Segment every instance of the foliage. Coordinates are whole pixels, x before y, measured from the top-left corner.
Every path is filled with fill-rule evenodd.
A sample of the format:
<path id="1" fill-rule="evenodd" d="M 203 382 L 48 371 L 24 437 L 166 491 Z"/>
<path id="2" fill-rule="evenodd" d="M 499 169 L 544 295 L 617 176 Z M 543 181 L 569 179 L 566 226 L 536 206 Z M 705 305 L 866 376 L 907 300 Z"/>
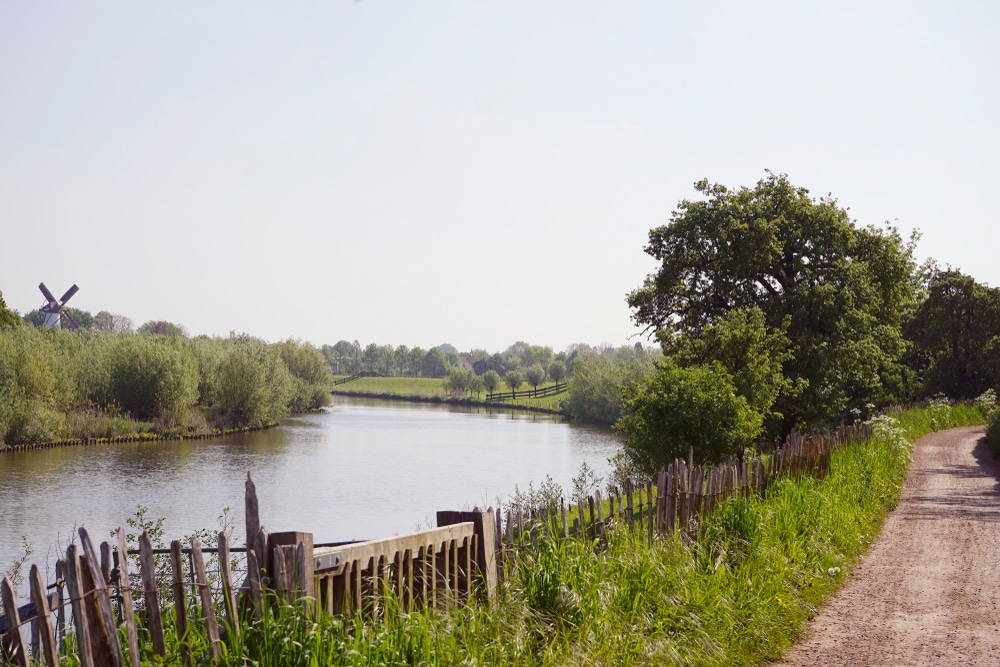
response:
<path id="1" fill-rule="evenodd" d="M 21 322 L 21 320 L 15 312 L 9 310 L 3 297 L 2 292 L 0 292 L 0 327 L 9 327 L 18 326 Z"/>
<path id="2" fill-rule="evenodd" d="M 906 361 L 922 376 L 924 395 L 943 393 L 956 398 L 972 398 L 992 387 L 1000 387 L 1000 289 L 987 287 L 956 270 L 939 271 L 932 267 L 927 283 L 927 297 L 922 301 L 911 319 L 907 321 L 904 332 L 913 345 Z"/>
<path id="3" fill-rule="evenodd" d="M 512 391 L 516 393 L 517 389 L 525 382 L 522 375 L 519 371 L 513 370 L 512 371 L 508 371 L 504 378 L 505 383 L 509 386 Z"/>
<path id="4" fill-rule="evenodd" d="M 107 311 L 100 311 L 94 316 L 93 321 L 92 328 L 101 331 L 120 334 L 133 332 L 133 323 L 131 319 L 123 315 L 111 313 Z"/>
<path id="5" fill-rule="evenodd" d="M 622 393 L 624 388 L 643 379 L 654 371 L 654 356 L 642 354 L 623 358 L 608 354 L 588 354 L 575 356 L 571 367 L 572 371 L 568 383 L 569 395 L 563 404 L 566 411 L 575 418 L 586 421 L 611 425 L 623 415 Z"/>
<path id="6" fill-rule="evenodd" d="M 293 389 L 292 397 L 289 402 L 289 409 L 293 412 L 300 412 L 317 409 L 329 405 L 331 401 L 330 389 L 331 383 L 330 371 L 321 352 L 310 343 L 290 339 L 275 345 L 281 358 L 292 377 Z"/>
<path id="7" fill-rule="evenodd" d="M 437 378 L 444 377 L 448 372 L 448 365 L 442 352 L 436 348 L 430 350 L 425 354 L 421 363 L 421 374 L 425 377 L 430 377 Z"/>
<path id="8" fill-rule="evenodd" d="M 693 446 L 696 463 L 718 464 L 752 443 L 762 430 L 762 415 L 751 407 L 743 396 L 737 393 L 730 375 L 719 363 L 682 367 L 668 360 L 660 364 L 655 374 L 643 383 L 627 386 L 624 401 L 625 415 L 616 423 L 616 429 L 626 436 L 625 451 L 649 475 L 666 466 L 676 458 L 687 458 L 689 450 Z"/>
<path id="9" fill-rule="evenodd" d="M 245 335 L 232 337 L 218 368 L 214 388 L 215 406 L 234 424 L 240 426 L 260 426 L 273 423 L 290 412 L 289 403 L 295 393 L 293 377 L 282 361 L 280 354 L 261 341 Z"/>
<path id="10" fill-rule="evenodd" d="M 271 345 L 246 337 L 215 339 L 204 336 L 191 339 L 157 335 L 114 334 L 97 330 L 72 331 L 18 326 L 0 329 L 0 441 L 7 444 L 50 442 L 66 438 L 99 438 L 148 433 L 172 435 L 234 427 L 270 424 L 284 414 L 327 404 L 329 397 L 329 373 L 321 353 L 309 344 L 291 341 Z"/>
<path id="11" fill-rule="evenodd" d="M 187 337 L 188 333 L 184 327 L 170 322 L 169 321 L 149 321 L 140 326 L 136 333 L 145 334 L 150 334 L 177 337 Z"/>
<path id="12" fill-rule="evenodd" d="M 448 377 L 444 383 L 445 390 L 450 393 L 464 393 L 468 392 L 473 388 L 474 380 L 477 376 L 473 373 L 475 372 L 459 367 L 451 369 Z"/>
<path id="13" fill-rule="evenodd" d="M 145 420 L 160 419 L 169 425 L 180 425 L 186 423 L 188 410 L 195 405 L 198 399 L 198 370 L 191 355 L 176 341 L 171 340 L 166 344 L 155 340 L 149 335 L 117 337 L 112 345 L 107 395 L 102 397 L 103 405 L 117 405 L 138 419 Z"/>
<path id="14" fill-rule="evenodd" d="M 491 393 L 496 390 L 500 383 L 500 377 L 496 370 L 488 370 L 481 375 L 486 390 Z"/>
<path id="15" fill-rule="evenodd" d="M 550 379 L 557 384 L 563 380 L 566 376 L 566 366 L 564 362 L 560 360 L 553 360 L 548 367 L 548 375 Z"/>
<path id="16" fill-rule="evenodd" d="M 538 385 L 546 378 L 546 370 L 538 363 L 534 363 L 524 371 L 524 380 L 534 388 L 537 389 Z"/>
<path id="17" fill-rule="evenodd" d="M 797 390 L 783 374 L 782 365 L 791 359 L 790 344 L 785 331 L 788 325 L 787 319 L 779 329 L 768 329 L 762 309 L 756 307 L 749 310 L 733 310 L 706 327 L 697 335 L 670 336 L 668 331 L 661 331 L 661 339 L 665 354 L 680 366 L 693 366 L 717 363 L 730 375 L 735 391 L 746 400 L 750 407 L 772 423 L 780 420 L 782 415 L 774 411 L 775 402 L 779 395 L 794 396 Z"/>
<path id="18" fill-rule="evenodd" d="M 833 198 L 812 199 L 806 189 L 794 187 L 785 176 L 770 173 L 753 188 L 729 189 L 700 180 L 694 187 L 706 197 L 700 201 L 682 200 L 668 225 L 651 230 L 646 252 L 660 262 L 660 268 L 627 297 L 636 323 L 657 331 L 695 336 L 734 310 L 761 309 L 769 330 L 785 330 L 791 355 L 782 365 L 782 373 L 792 383 L 777 396 L 774 412 L 783 416 L 773 428 L 785 434 L 794 426 L 806 427 L 832 420 L 884 390 L 885 377 L 896 372 L 904 346 L 900 328 L 903 314 L 915 301 L 913 243 L 905 243 L 895 228 L 857 227 Z"/>

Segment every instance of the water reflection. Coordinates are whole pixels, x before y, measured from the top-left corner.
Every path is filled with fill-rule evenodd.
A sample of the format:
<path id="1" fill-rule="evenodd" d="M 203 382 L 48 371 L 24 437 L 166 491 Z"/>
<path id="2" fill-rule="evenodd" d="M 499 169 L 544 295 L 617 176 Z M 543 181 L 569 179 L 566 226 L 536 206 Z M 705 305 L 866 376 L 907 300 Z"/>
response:
<path id="1" fill-rule="evenodd" d="M 247 469 L 253 471 L 260 498 L 262 522 L 272 530 L 311 530 L 318 541 L 380 537 L 412 530 L 439 510 L 491 505 L 520 486 L 543 480 L 547 474 L 567 488 L 583 460 L 602 473 L 619 444 L 609 431 L 570 424 L 550 415 L 490 410 L 475 407 L 398 403 L 340 398 L 328 412 L 287 419 L 281 428 L 211 440 L 52 449 L 0 455 L 0 570 L 18 555 L 21 534 L 27 533 L 40 556 L 70 534 L 75 524 L 86 525 L 92 535 L 103 537 L 134 514 L 137 504 L 149 507 L 149 517 L 165 516 L 167 535 L 173 539 L 203 527 L 214 528 L 224 507 L 232 507 L 241 534 L 243 483 Z"/>

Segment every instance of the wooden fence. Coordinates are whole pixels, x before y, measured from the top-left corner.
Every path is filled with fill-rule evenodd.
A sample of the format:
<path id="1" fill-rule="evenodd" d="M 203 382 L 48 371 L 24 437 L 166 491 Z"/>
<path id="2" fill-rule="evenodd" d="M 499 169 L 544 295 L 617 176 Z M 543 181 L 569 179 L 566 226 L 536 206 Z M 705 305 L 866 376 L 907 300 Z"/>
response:
<path id="1" fill-rule="evenodd" d="M 210 656 L 220 656 L 223 642 L 244 632 L 239 614 L 259 613 L 265 591 L 286 602 L 310 605 L 318 612 L 333 614 L 360 612 L 364 618 L 379 618 L 390 595 L 406 610 L 421 606 L 448 609 L 472 599 L 488 599 L 524 550 L 532 550 L 539 539 L 600 539 L 612 528 L 647 531 L 650 541 L 677 533 L 697 540 L 701 521 L 730 497 L 763 491 L 781 475 L 824 475 L 829 468 L 831 453 L 838 447 L 870 436 L 872 427 L 862 424 L 808 437 L 794 435 L 774 453 L 741 461 L 733 459 L 719 466 L 693 465 L 693 461 L 676 460 L 651 480 L 627 481 L 604 496 L 599 490 L 568 507 L 564 499 L 554 500 L 547 506 L 437 513 L 437 528 L 375 541 L 314 545 L 311 533 L 295 532 L 270 533 L 259 524 L 257 492 L 249 474 L 246 483 L 246 534 L 254 537 L 248 548 L 230 548 L 227 534 L 220 531 L 216 549 L 203 548 L 196 537 L 186 546 L 174 539 L 169 549 L 154 549 L 148 534 L 142 534 L 137 551 L 128 549 L 124 531 L 119 528 L 113 546 L 105 542 L 95 548 L 85 529 L 79 529 L 80 545 L 71 544 L 56 565 L 55 582 L 46 586 L 36 565 L 30 568 L 30 604 L 19 607 L 15 586 L 5 577 L 0 584 L 4 614 L 0 626 L 0 662 L 27 667 L 32 661 L 54 667 L 62 650 L 74 653 L 82 667 L 139 664 L 140 636 L 152 653 L 165 656 L 164 611 L 168 608 L 183 654 L 190 649 L 183 641 L 188 627 L 197 624 L 207 638 Z M 246 573 L 242 584 L 234 584 L 233 553 L 245 553 Z M 210 571 L 206 566 L 206 552 L 218 562 Z M 137 556 L 138 571 L 133 570 L 126 555 Z M 119 641 L 119 628 L 124 629 L 124 646 Z"/>
<path id="2" fill-rule="evenodd" d="M 519 399 L 534 398 L 541 398 L 564 393 L 568 389 L 568 384 L 562 383 L 558 383 L 537 389 L 529 389 L 518 392 L 517 391 L 505 392 L 491 392 L 487 394 L 486 402 L 500 402 Z"/>

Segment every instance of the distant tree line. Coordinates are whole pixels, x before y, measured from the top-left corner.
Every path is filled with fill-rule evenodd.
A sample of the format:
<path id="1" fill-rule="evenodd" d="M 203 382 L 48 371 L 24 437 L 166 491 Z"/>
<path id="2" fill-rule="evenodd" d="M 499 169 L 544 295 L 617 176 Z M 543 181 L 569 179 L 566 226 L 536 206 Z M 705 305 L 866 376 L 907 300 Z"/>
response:
<path id="1" fill-rule="evenodd" d="M 181 326 L 152 324 L 135 333 L 115 333 L 90 327 L 72 331 L 25 326 L 19 319 L 11 320 L 0 315 L 0 370 L 0 442 L 11 444 L 52 441 L 62 438 L 111 437 L 143 432 L 166 435 L 210 432 L 220 429 L 267 425 L 288 414 L 330 404 L 330 373 L 323 354 L 311 344 L 293 340 L 270 344 L 247 335 L 232 335 L 228 338 L 188 337 Z"/>

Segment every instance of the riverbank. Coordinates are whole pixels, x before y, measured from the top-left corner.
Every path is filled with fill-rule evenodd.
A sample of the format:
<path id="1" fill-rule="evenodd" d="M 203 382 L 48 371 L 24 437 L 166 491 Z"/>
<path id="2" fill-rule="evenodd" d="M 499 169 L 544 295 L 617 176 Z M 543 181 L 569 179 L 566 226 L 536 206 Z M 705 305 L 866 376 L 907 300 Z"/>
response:
<path id="1" fill-rule="evenodd" d="M 39 443 L 16 444 L 12 445 L 0 444 L 0 454 L 11 452 L 18 452 L 74 446 L 92 446 L 117 443 L 199 440 L 215 438 L 270 429 L 280 425 L 276 422 L 270 424 L 221 430 L 199 433 L 177 435 L 173 434 L 169 435 L 150 432 L 139 432 L 128 435 L 111 437 L 93 437 L 73 439 L 65 439 L 51 442 Z"/>
<path id="2" fill-rule="evenodd" d="M 520 398 L 501 402 L 489 401 L 478 398 L 456 396 L 448 394 L 444 388 L 444 381 L 439 379 L 394 377 L 363 377 L 345 384 L 335 386 L 331 395 L 398 401 L 455 405 L 471 407 L 483 407 L 502 411 L 512 409 L 556 415 L 568 416 L 559 403 L 567 396 L 566 392 L 540 398 Z M 538 387 L 542 389 L 553 383 L 547 383 Z M 530 390 L 525 390 L 524 395 L 530 394 Z"/>

